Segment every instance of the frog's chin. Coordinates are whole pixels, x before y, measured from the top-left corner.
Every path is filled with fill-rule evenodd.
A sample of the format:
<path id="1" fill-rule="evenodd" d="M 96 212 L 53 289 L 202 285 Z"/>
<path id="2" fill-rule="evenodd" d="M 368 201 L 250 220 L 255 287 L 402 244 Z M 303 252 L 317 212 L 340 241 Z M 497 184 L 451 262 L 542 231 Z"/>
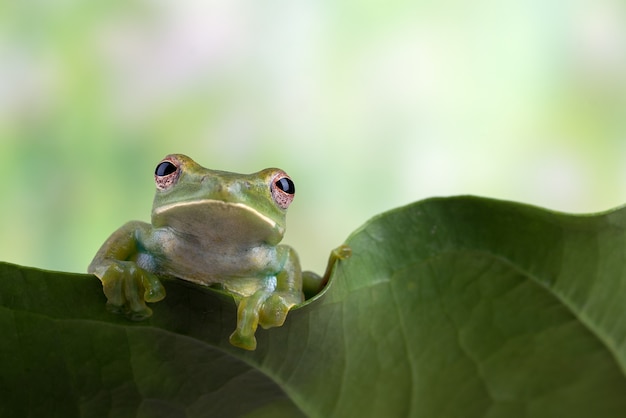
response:
<path id="1" fill-rule="evenodd" d="M 284 233 L 284 228 L 280 226 L 271 218 L 244 204 L 211 199 L 200 199 L 196 200 L 174 203 L 153 209 L 152 218 L 153 225 L 157 227 L 167 226 L 183 232 L 198 235 L 213 236 L 218 239 L 247 241 L 248 240 L 279 243 Z"/>

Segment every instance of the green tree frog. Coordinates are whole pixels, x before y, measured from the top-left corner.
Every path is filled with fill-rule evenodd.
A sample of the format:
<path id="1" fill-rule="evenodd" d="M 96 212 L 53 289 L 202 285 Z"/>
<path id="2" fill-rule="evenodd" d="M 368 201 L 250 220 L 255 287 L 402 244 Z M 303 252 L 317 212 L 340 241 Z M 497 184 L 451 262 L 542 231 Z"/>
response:
<path id="1" fill-rule="evenodd" d="M 314 293 L 324 286 L 335 260 L 349 256 L 349 248 L 341 247 L 333 252 L 324 278 L 310 272 L 302 272 L 297 254 L 291 247 L 279 244 L 285 232 L 286 212 L 294 197 L 295 184 L 283 170 L 272 168 L 246 175 L 204 168 L 185 155 L 173 154 L 165 157 L 156 167 L 154 177 L 156 188 L 150 224 L 138 221 L 128 222 L 112 234 L 98 251 L 87 270 L 101 279 L 109 310 L 127 315 L 130 319 L 141 320 L 153 314 L 144 302 L 157 302 L 166 296 L 160 277 L 173 277 L 204 285 L 220 285 L 233 295 L 238 304 L 237 325 L 229 340 L 233 345 L 250 350 L 256 349 L 255 333 L 258 325 L 267 328 L 281 326 L 290 308 L 304 301 L 303 282 L 309 293 Z"/>

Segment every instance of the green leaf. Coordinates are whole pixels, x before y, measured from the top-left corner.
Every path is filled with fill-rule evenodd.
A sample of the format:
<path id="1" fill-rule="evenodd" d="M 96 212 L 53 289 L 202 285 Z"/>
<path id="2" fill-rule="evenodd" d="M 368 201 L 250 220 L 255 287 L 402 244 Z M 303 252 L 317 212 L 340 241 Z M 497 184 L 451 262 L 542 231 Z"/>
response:
<path id="1" fill-rule="evenodd" d="M 100 282 L 92 276 L 47 272 L 0 263 L 0 416 L 113 416 L 174 417 L 231 416 L 278 417 L 282 416 L 549 417 L 623 416 L 626 409 L 626 211 L 622 209 L 591 216 L 565 215 L 519 204 L 467 197 L 423 201 L 378 216 L 347 239 L 354 256 L 339 263 L 326 290 L 290 313 L 284 327 L 257 331 L 258 349 L 252 353 L 228 345 L 228 335 L 234 330 L 236 310 L 231 298 L 216 291 L 175 280 L 164 282 L 168 293 L 165 300 L 153 305 L 153 318 L 137 324 L 106 312 Z"/>

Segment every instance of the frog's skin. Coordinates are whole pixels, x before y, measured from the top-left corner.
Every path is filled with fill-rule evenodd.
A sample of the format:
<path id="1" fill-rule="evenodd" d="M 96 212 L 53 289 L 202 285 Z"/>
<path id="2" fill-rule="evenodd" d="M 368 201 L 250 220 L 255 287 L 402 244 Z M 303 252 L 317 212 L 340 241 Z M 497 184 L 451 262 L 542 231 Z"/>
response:
<path id="1" fill-rule="evenodd" d="M 96 254 L 87 270 L 101 279 L 109 310 L 125 313 L 130 319 L 139 320 L 149 317 L 151 313 L 145 302 L 155 302 L 165 298 L 165 291 L 158 277 L 174 277 L 204 285 L 219 284 L 233 295 L 238 303 L 237 327 L 229 339 L 233 345 L 250 350 L 256 349 L 255 331 L 258 325 L 268 328 L 282 325 L 290 308 L 304 301 L 303 280 L 309 288 L 318 290 L 326 280 L 311 272 L 302 272 L 297 254 L 291 247 L 279 244 L 285 232 L 286 211 L 294 196 L 295 185 L 283 170 L 267 169 L 248 175 L 206 169 L 182 154 L 173 154 L 165 157 L 157 166 L 155 172 L 156 192 L 153 205 L 151 224 L 132 220 L 113 233 Z"/>

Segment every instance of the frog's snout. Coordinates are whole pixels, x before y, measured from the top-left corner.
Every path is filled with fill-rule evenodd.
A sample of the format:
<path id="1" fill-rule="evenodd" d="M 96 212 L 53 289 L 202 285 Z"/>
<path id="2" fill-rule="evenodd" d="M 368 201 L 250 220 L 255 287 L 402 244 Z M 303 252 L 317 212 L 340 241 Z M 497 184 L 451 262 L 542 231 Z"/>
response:
<path id="1" fill-rule="evenodd" d="M 203 188 L 211 192 L 223 192 L 224 186 L 220 180 L 214 176 L 207 174 L 202 176 L 200 182 Z"/>
<path id="2" fill-rule="evenodd" d="M 235 182 L 227 182 L 220 178 L 209 174 L 202 176 L 201 181 L 203 189 L 205 190 L 205 194 L 217 199 L 228 200 L 228 197 L 232 196 L 238 193 L 240 189 L 239 185 Z"/>

